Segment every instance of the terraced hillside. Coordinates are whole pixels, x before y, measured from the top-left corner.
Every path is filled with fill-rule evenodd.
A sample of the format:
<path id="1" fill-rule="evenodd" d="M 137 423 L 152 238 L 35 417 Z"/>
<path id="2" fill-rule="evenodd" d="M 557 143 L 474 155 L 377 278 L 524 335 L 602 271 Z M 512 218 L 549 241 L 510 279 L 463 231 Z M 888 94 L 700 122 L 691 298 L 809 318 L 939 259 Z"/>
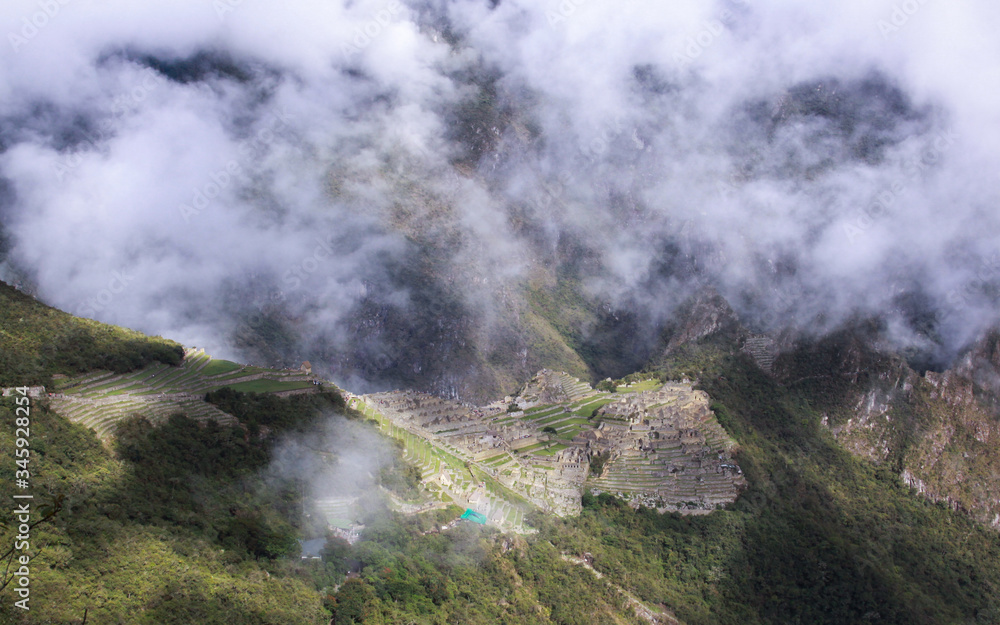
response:
<path id="1" fill-rule="evenodd" d="M 51 407 L 68 419 L 94 429 L 98 436 L 106 438 L 113 432 L 114 424 L 126 416 L 140 414 L 156 422 L 179 412 L 198 420 L 213 420 L 225 424 L 236 424 L 235 418 L 203 400 L 205 393 L 225 386 L 248 392 L 268 392 L 284 394 L 316 391 L 315 378 L 300 371 L 283 371 L 244 366 L 227 361 L 213 359 L 201 349 L 188 349 L 178 367 L 158 363 L 128 374 L 118 374 L 106 371 L 93 372 L 76 377 L 57 377 L 51 397 Z"/>
<path id="2" fill-rule="evenodd" d="M 495 525 L 514 531 L 524 531 L 524 515 L 531 507 L 529 503 L 498 484 L 468 450 L 448 442 L 447 427 L 434 431 L 417 426 L 406 418 L 408 408 L 412 408 L 417 416 L 429 422 L 441 419 L 453 419 L 456 426 L 472 429 L 476 427 L 468 417 L 469 408 L 460 404 L 428 395 L 412 392 L 396 392 L 350 398 L 349 405 L 377 421 L 382 432 L 404 443 L 406 459 L 419 467 L 423 477 L 422 481 L 429 501 L 444 504 L 452 503 L 481 512 Z"/>
<path id="3" fill-rule="evenodd" d="M 599 475 L 591 477 L 587 482 L 594 492 L 605 491 L 647 506 L 709 510 L 732 501 L 736 492 L 746 483 L 741 471 L 731 456 L 735 446 L 711 412 L 707 393 L 692 390 L 689 384 L 670 383 L 658 390 L 641 392 L 606 405 L 600 411 L 601 425 L 587 437 L 591 444 L 592 453 L 605 454 L 608 460 Z"/>
<path id="4" fill-rule="evenodd" d="M 383 432 L 404 442 L 409 458 L 421 468 L 425 487 L 440 500 L 459 503 L 486 515 L 497 525 L 518 529 L 529 504 L 559 515 L 579 513 L 583 490 L 613 493 L 635 505 L 642 504 L 664 510 L 706 512 L 733 501 L 746 482 L 732 456 L 734 445 L 711 413 L 706 393 L 693 390 L 689 382 L 671 383 L 655 389 L 646 384 L 636 386 L 636 392 L 602 393 L 568 374 L 544 370 L 538 373 L 518 396 L 480 407 L 467 405 L 412 391 L 396 391 L 351 398 L 352 405 L 378 421 Z"/>

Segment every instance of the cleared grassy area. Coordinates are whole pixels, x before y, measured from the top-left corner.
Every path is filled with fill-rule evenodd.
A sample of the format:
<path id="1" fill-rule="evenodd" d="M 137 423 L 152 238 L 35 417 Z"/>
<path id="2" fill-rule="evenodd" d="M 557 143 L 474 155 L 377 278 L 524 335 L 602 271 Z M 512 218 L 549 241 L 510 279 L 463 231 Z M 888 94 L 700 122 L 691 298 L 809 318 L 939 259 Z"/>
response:
<path id="1" fill-rule="evenodd" d="M 554 443 L 547 447 L 547 448 L 532 452 L 535 455 L 544 456 L 548 456 L 553 455 L 557 452 L 567 448 L 568 446 L 567 444 L 559 443 Z"/>
<path id="2" fill-rule="evenodd" d="M 128 394 L 137 394 L 136 391 L 144 389 L 146 387 L 133 385 L 114 391 L 101 394 L 106 397 Z"/>
<path id="3" fill-rule="evenodd" d="M 357 402 L 353 405 L 366 416 L 378 422 L 382 431 L 390 436 L 403 442 L 408 456 L 419 461 L 423 468 L 435 472 L 439 471 L 443 463 L 458 474 L 467 473 L 463 461 L 444 450 L 433 446 L 427 441 L 396 425 L 366 403 L 362 402 Z"/>
<path id="4" fill-rule="evenodd" d="M 489 475 L 477 467 L 472 465 L 471 472 L 475 480 L 485 483 L 486 489 L 501 498 L 509 504 L 514 507 L 530 509 L 532 506 L 527 500 L 506 488 Z"/>
<path id="5" fill-rule="evenodd" d="M 549 411 L 553 409 L 561 409 L 561 406 L 545 405 L 541 405 L 525 410 L 525 417 L 538 415 L 541 413 Z"/>
<path id="6" fill-rule="evenodd" d="M 458 492 L 466 492 L 475 488 L 478 483 L 484 483 L 490 499 L 507 506 L 508 510 L 500 509 L 504 519 L 509 520 L 518 519 L 523 523 L 524 511 L 532 506 L 526 500 L 503 486 L 487 473 L 482 467 L 498 468 L 511 461 L 511 457 L 505 453 L 498 454 L 477 463 L 468 463 L 452 451 L 458 452 L 449 445 L 439 446 L 408 430 L 396 425 L 372 406 L 362 401 L 354 401 L 351 405 L 378 423 L 382 432 L 402 442 L 405 450 L 405 457 L 419 466 L 424 477 L 428 477 L 428 472 L 435 473 L 446 467 L 452 470 L 452 489 Z M 427 492 L 445 502 L 453 501 L 444 492 L 431 484 L 426 484 Z"/>
<path id="7" fill-rule="evenodd" d="M 604 397 L 595 401 L 585 404 L 578 409 L 574 411 L 574 414 L 587 418 L 595 416 L 597 410 L 607 404 L 614 402 L 617 399 L 613 397 Z"/>
<path id="8" fill-rule="evenodd" d="M 192 370 L 182 367 L 177 367 L 177 368 L 167 371 L 162 374 L 157 376 L 149 381 L 149 385 L 155 387 L 159 388 L 171 385 L 177 380 L 191 374 Z"/>
<path id="9" fill-rule="evenodd" d="M 543 426 L 568 420 L 574 418 L 575 413 L 561 413 L 558 415 L 539 420 L 534 423 L 538 426 Z"/>
<path id="10" fill-rule="evenodd" d="M 630 423 L 629 419 L 625 418 L 613 417 L 604 416 L 600 418 L 600 422 L 606 422 L 618 424 L 628 424 Z"/>
<path id="11" fill-rule="evenodd" d="M 136 382 L 146 382 L 158 373 L 168 368 L 166 365 L 157 364 L 135 373 L 124 377 L 123 379 Z"/>
<path id="12" fill-rule="evenodd" d="M 295 381 L 287 382 L 275 380 L 261 379 L 229 385 L 224 385 L 237 391 L 242 392 L 254 392 L 261 393 L 285 391 L 307 388 L 313 386 L 311 382 L 303 381 Z"/>
<path id="13" fill-rule="evenodd" d="M 557 431 L 556 438 L 569 442 L 582 431 L 590 428 L 578 425 L 571 425 Z"/>
<path id="14" fill-rule="evenodd" d="M 184 359 L 184 365 L 190 367 L 198 367 L 203 363 L 208 362 L 211 358 L 210 356 L 202 351 L 192 354 Z"/>
<path id="15" fill-rule="evenodd" d="M 214 359 L 200 371 L 202 375 L 210 376 L 222 374 L 237 370 L 242 367 L 237 363 L 226 360 L 220 360 Z"/>
<path id="16" fill-rule="evenodd" d="M 134 383 L 129 379 L 120 378 L 113 381 L 98 386 L 85 389 L 83 394 L 88 395 L 96 393 L 101 394 L 99 393 L 115 386 L 128 385 L 130 386 Z"/>
<path id="17" fill-rule="evenodd" d="M 553 416 L 553 415 L 557 417 L 562 414 L 565 414 L 562 407 L 556 410 L 549 410 L 528 416 L 524 417 L 523 420 L 526 423 L 540 423 L 546 419 Z"/>
<path id="18" fill-rule="evenodd" d="M 221 385 L 226 382 L 243 379 L 255 375 L 248 370 L 243 370 L 241 371 L 237 371 L 225 374 L 220 374 L 214 377 L 206 379 L 206 382 L 217 385 Z"/>
<path id="19" fill-rule="evenodd" d="M 654 391 L 663 386 L 663 383 L 655 379 L 651 379 L 635 383 L 631 387 L 623 386 L 618 386 L 616 390 L 619 393 L 630 393 L 646 391 Z"/>
<path id="20" fill-rule="evenodd" d="M 510 424 L 516 421 L 518 419 L 515 417 L 511 417 L 509 418 L 501 419 L 494 422 L 493 421 L 493 425 L 497 426 L 501 426 Z"/>

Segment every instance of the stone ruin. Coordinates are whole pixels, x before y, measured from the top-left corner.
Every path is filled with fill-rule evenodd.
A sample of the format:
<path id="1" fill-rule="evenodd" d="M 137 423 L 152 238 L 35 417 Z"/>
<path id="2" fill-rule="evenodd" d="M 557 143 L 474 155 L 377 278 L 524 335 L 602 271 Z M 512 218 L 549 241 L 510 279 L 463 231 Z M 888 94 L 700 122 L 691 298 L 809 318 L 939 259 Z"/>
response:
<path id="1" fill-rule="evenodd" d="M 689 382 L 669 382 L 657 390 L 632 393 L 602 393 L 565 373 L 544 370 L 535 376 L 518 396 L 478 407 L 412 391 L 380 393 L 363 398 L 393 423 L 485 472 L 506 488 L 544 510 L 561 515 L 579 513 L 582 492 L 610 493 L 637 505 L 645 505 L 662 511 L 705 512 L 734 501 L 746 482 L 733 456 L 735 445 L 714 417 L 706 392 L 694 390 Z M 426 479 L 454 488 L 453 469 L 441 469 L 441 475 L 423 475 Z M 472 493 L 451 493 L 464 501 L 485 496 L 481 488 Z M 592 475 L 591 464 L 599 456 L 606 460 L 599 475 Z M 592 417 L 581 416 L 582 407 L 602 405 Z M 512 403 L 521 410 L 508 411 Z"/>

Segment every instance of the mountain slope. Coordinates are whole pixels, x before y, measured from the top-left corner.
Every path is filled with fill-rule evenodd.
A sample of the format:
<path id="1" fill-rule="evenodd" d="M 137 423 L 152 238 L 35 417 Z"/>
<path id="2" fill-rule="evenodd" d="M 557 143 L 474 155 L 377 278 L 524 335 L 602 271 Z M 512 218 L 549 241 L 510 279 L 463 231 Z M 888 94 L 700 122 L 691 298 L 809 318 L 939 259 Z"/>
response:
<path id="1" fill-rule="evenodd" d="M 662 353 L 641 378 L 694 378 L 737 449 L 748 488 L 729 508 L 694 517 L 631 507 L 608 495 L 582 497 L 582 514 L 561 519 L 533 511 L 523 518 L 538 534 L 512 538 L 473 524 L 455 524 L 460 509 L 446 508 L 411 516 L 392 511 L 385 502 L 367 507 L 359 540 L 352 545 L 329 535 L 320 560 L 299 560 L 296 540 L 316 531 L 316 519 L 303 514 L 305 500 L 297 478 L 276 478 L 270 468 L 279 442 L 292 435 L 315 444 L 320 426 L 335 412 L 358 418 L 335 392 L 280 397 L 218 390 L 207 397 L 237 421 L 227 426 L 175 416 L 156 425 L 140 417 L 122 421 L 111 451 L 89 432 L 53 411 L 47 397 L 32 401 L 33 487 L 39 501 L 63 506 L 56 518 L 35 528 L 34 588 L 45 603 L 27 621 L 9 610 L 10 589 L 0 594 L 3 618 L 16 623 L 42 621 L 152 623 L 356 623 L 677 623 L 1000 623 L 1000 539 L 996 533 L 946 505 L 937 505 L 901 481 L 899 464 L 875 463 L 847 452 L 824 424 L 850 414 L 847 399 L 880 380 L 901 361 L 871 350 L 868 336 L 856 331 L 839 337 L 850 348 L 809 351 L 804 344 L 775 361 L 772 375 L 741 349 L 748 335 L 721 302 L 709 297 L 663 334 Z M 374 485 L 413 484 L 414 473 L 398 461 L 398 449 Z M 986 410 L 990 378 L 981 374 L 971 393 Z M 979 366 L 995 352 L 986 344 L 969 360 Z M 0 399 L 0 411 L 8 422 L 15 408 L 11 398 Z M 3 449 L 13 448 L 12 431 L 0 432 Z M 14 494 L 9 479 L 0 486 L 2 497 Z M 200 369 L 188 374 L 207 381 L 212 376 Z M 323 454 L 349 454 L 346 444 Z M 0 517 L 9 529 L 13 519 L 8 509 Z M 111 341 L 113 350 L 136 345 Z M 916 440 L 902 428 L 901 440 Z"/>
<path id="2" fill-rule="evenodd" d="M 842 444 L 859 455 L 890 468 L 926 496 L 968 513 L 980 522 L 1000 529 L 1000 448 L 995 444 L 1000 438 L 1000 360 L 996 331 L 976 342 L 948 371 L 918 373 L 900 356 L 880 347 L 873 330 L 855 327 L 817 341 L 805 341 L 777 360 L 775 366 L 779 379 L 807 399 L 822 412 L 824 421 Z"/>
<path id="3" fill-rule="evenodd" d="M 48 306 L 0 281 L 0 388 L 21 385 L 51 385 L 51 375 L 56 374 L 74 374 L 100 369 L 123 373 L 157 362 L 172 365 L 180 363 L 184 353 L 179 343 L 157 337 L 149 337 L 138 332 L 77 317 Z"/>

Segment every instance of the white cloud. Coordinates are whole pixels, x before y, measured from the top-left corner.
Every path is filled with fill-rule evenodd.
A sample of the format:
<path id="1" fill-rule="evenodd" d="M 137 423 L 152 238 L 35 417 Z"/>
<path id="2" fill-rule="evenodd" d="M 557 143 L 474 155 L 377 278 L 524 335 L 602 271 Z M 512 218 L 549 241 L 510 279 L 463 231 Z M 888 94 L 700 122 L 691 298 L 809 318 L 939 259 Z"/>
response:
<path id="1" fill-rule="evenodd" d="M 888 1 L 806 5 L 788 0 L 671 3 L 532 2 L 467 0 L 429 5 L 377 0 L 354 2 L 235 2 L 220 18 L 210 2 L 68 0 L 20 45 L 0 45 L 0 172 L 15 192 L 13 204 L 0 209 L 14 245 L 8 260 L 32 275 L 46 301 L 78 311 L 124 269 L 137 276 L 95 316 L 227 352 L 232 317 L 275 294 L 307 330 L 350 342 L 347 318 L 380 279 L 385 302 L 411 306 L 411 287 L 383 281 L 392 264 L 405 262 L 413 243 L 437 242 L 451 268 L 441 280 L 465 295 L 470 315 L 492 318 L 497 293 L 570 239 L 596 252 L 600 267 L 584 276 L 597 295 L 665 317 L 692 281 L 716 283 L 737 307 L 756 313 L 761 300 L 785 322 L 834 324 L 854 313 L 891 311 L 898 284 L 923 290 L 929 301 L 951 312 L 944 330 L 953 348 L 996 317 L 994 302 L 980 295 L 948 296 L 974 282 L 979 265 L 1000 247 L 996 212 L 1000 101 L 1000 50 L 994 36 L 1000 10 L 984 0 L 956 5 Z M 473 177 L 449 164 L 460 156 L 458 105 L 474 91 L 467 76 L 492 71 L 502 111 L 467 133 L 487 149 Z M 17 35 L 41 4 L 17 0 L 0 7 L 0 32 Z M 200 59 L 202 73 L 185 82 L 150 77 L 146 54 L 165 65 Z M 888 35 L 878 26 L 904 4 L 918 6 Z M 195 203 L 198 194 L 214 196 L 185 221 L 179 207 Z M 219 295 L 235 285 L 250 291 L 237 306 Z M 339 241 L 337 254 L 316 256 L 317 239 Z M 881 210 L 870 207 L 888 192 L 892 197 Z M 524 229 L 512 215 L 526 205 Z"/>

